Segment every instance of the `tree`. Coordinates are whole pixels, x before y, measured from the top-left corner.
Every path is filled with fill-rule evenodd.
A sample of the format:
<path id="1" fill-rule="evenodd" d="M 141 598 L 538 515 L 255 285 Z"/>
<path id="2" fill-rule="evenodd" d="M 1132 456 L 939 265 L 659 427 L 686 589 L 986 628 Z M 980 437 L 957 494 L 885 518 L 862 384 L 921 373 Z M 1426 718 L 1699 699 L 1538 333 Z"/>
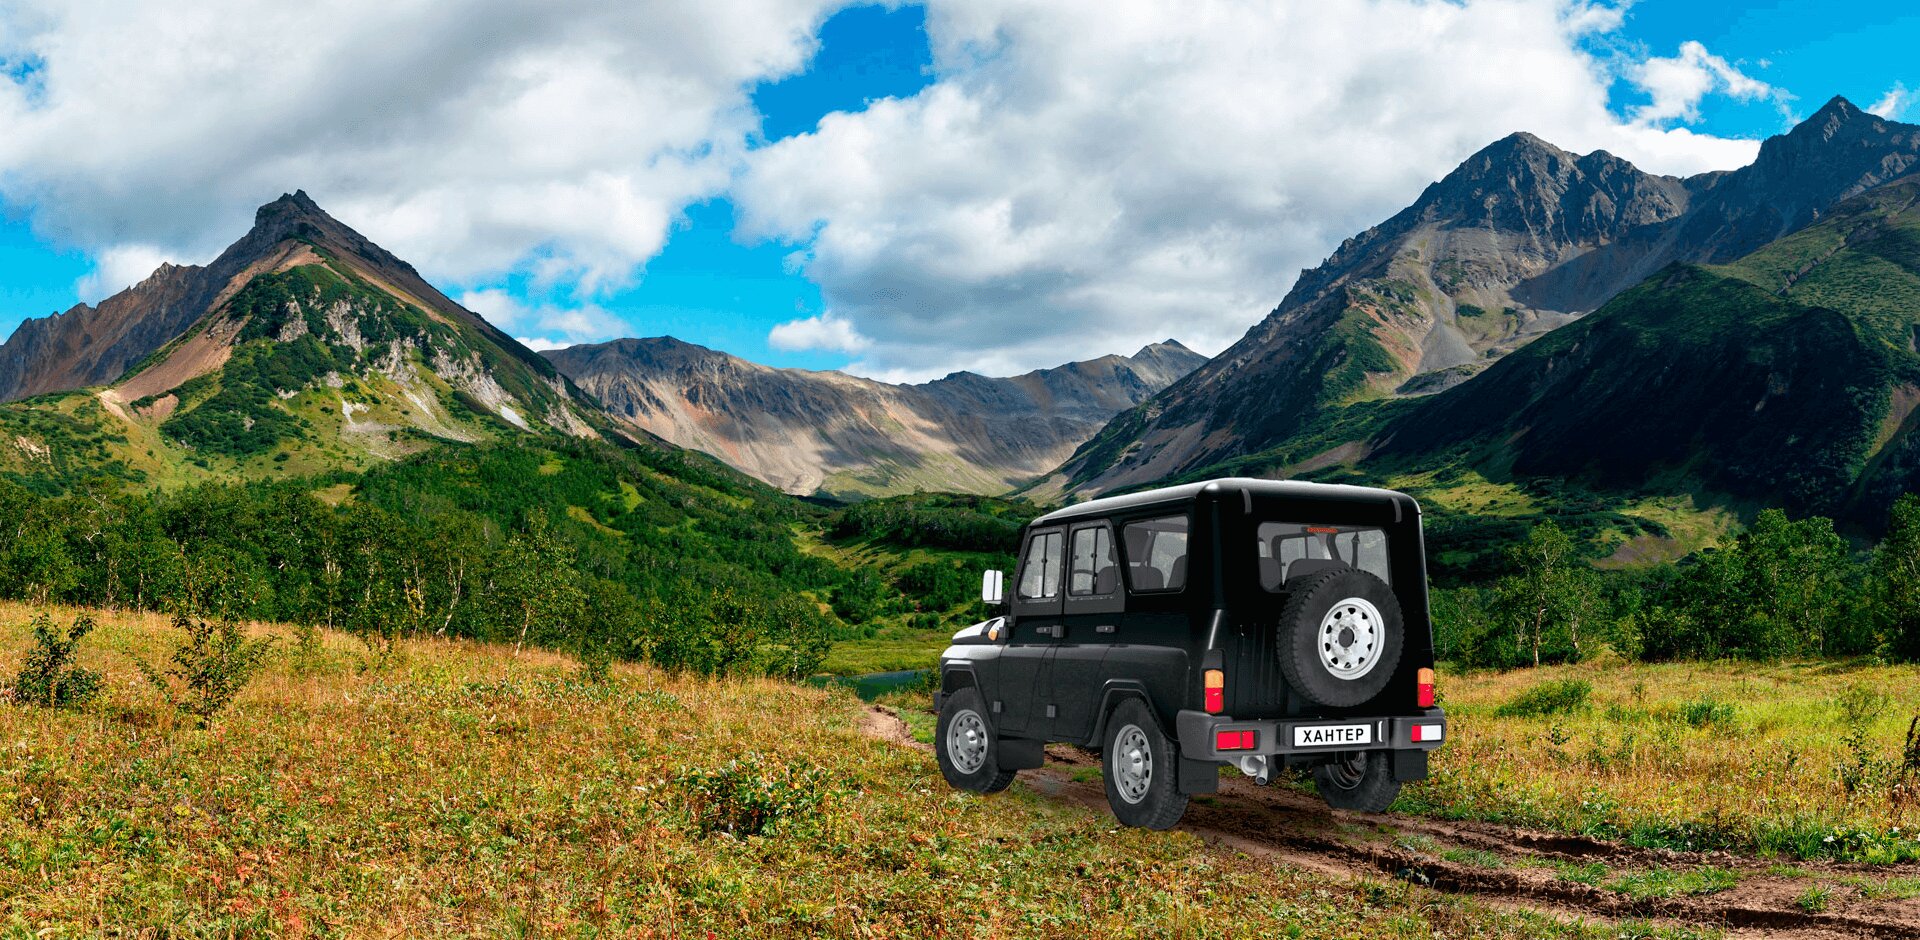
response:
<path id="1" fill-rule="evenodd" d="M 1543 662 L 1543 650 L 1559 658 L 1579 658 L 1582 628 L 1590 629 L 1600 603 L 1593 570 L 1576 556 L 1572 540 L 1550 519 L 1531 528 L 1525 540 L 1508 550 L 1508 559 L 1516 572 L 1500 581 L 1495 605 L 1513 629 L 1515 652 L 1529 657 L 1536 668 Z"/>
<path id="2" fill-rule="evenodd" d="M 16 484 L 0 479 L 0 593 L 15 597 L 24 597 L 37 606 L 44 606 L 79 583 L 79 571 L 69 552 L 63 520 L 52 504 L 39 499 Z"/>
<path id="3" fill-rule="evenodd" d="M 1893 506 L 1886 536 L 1875 550 L 1872 563 L 1876 613 L 1881 629 L 1879 640 L 1882 646 L 1895 656 L 1909 660 L 1920 660 L 1920 495 L 1909 493 L 1901 496 Z"/>
<path id="4" fill-rule="evenodd" d="M 514 606 L 517 616 L 515 650 L 517 656 L 531 635 L 542 640 L 557 639 L 565 634 L 568 622 L 578 615 L 582 600 L 578 574 L 574 569 L 575 553 L 571 546 L 555 537 L 544 515 L 530 514 L 526 529 L 510 538 L 498 564 L 497 589 Z"/>

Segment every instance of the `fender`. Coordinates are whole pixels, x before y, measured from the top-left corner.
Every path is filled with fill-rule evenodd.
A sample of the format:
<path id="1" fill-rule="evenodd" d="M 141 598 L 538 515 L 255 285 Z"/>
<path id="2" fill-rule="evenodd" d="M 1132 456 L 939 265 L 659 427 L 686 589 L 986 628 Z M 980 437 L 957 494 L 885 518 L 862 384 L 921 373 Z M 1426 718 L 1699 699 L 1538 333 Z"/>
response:
<path id="1" fill-rule="evenodd" d="M 1107 719 L 1113 708 L 1126 698 L 1138 698 L 1146 704 L 1152 720 L 1161 734 L 1178 747 L 1178 736 L 1167 734 L 1151 696 L 1139 680 L 1113 679 L 1105 683 L 1092 740 L 1085 745 L 1097 749 L 1105 739 Z M 1183 755 L 1178 759 L 1177 786 L 1181 792 L 1192 795 L 1217 793 L 1219 782 L 1218 763 L 1189 759 Z"/>
<path id="2" fill-rule="evenodd" d="M 971 665 L 961 665 L 951 661 L 941 665 L 941 688 L 934 693 L 933 709 L 937 714 L 943 707 L 947 696 L 966 687 L 980 688 L 980 684 Z"/>

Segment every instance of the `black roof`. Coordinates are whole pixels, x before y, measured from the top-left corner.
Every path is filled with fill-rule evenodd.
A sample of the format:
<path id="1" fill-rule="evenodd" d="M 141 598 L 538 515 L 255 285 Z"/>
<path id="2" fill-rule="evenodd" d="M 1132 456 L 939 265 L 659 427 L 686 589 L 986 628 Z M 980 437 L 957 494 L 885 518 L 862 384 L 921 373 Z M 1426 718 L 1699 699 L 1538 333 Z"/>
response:
<path id="1" fill-rule="evenodd" d="M 1133 509 L 1189 504 L 1204 495 L 1208 496 L 1247 492 L 1257 495 L 1313 501 L 1322 500 L 1350 503 L 1403 501 L 1417 509 L 1417 503 L 1405 494 L 1391 490 L 1342 484 L 1327 484 L 1301 481 L 1230 477 L 1096 499 L 1062 508 L 1038 518 L 1031 524 L 1038 526 L 1079 518 L 1104 516 Z"/>

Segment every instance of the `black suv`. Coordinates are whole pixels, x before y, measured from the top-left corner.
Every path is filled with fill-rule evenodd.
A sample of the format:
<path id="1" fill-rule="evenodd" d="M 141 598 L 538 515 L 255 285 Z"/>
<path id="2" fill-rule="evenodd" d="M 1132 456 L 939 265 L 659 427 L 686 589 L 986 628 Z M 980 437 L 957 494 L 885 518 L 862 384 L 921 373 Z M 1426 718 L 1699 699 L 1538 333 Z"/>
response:
<path id="1" fill-rule="evenodd" d="M 1433 658 L 1420 509 L 1412 497 L 1388 490 L 1286 481 L 1223 479 L 1089 501 L 1042 516 L 1025 529 L 1008 614 L 960 631 L 942 656 L 936 746 L 941 772 L 954 787 L 981 792 L 1004 790 L 1018 770 L 1041 766 L 1045 742 L 1068 742 L 1102 751 L 1106 794 L 1118 820 L 1132 826 L 1167 829 L 1182 817 L 1190 795 L 1216 791 L 1220 764 L 1232 764 L 1264 785 L 1278 765 L 1311 769 L 1322 797 L 1335 808 L 1384 811 L 1405 781 L 1425 778 L 1428 754 L 1445 738 L 1445 714 L 1433 704 Z M 1003 575 L 989 570 L 982 593 L 990 604 L 1002 603 Z"/>

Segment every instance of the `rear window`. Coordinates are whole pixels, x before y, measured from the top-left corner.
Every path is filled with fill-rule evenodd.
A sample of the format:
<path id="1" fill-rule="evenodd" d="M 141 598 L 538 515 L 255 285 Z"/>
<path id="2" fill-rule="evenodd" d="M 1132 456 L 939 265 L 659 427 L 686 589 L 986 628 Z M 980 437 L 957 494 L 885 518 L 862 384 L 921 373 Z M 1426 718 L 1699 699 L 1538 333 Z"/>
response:
<path id="1" fill-rule="evenodd" d="M 1183 588 L 1186 577 L 1188 553 L 1188 518 L 1181 515 L 1128 523 L 1123 528 L 1123 541 L 1131 589 L 1136 592 L 1176 591 Z"/>
<path id="2" fill-rule="evenodd" d="M 1260 525 L 1257 530 L 1260 578 L 1263 589 L 1278 592 L 1288 579 L 1338 565 L 1352 567 L 1369 572 L 1391 585 L 1386 532 L 1376 527 L 1324 525 L 1268 522 Z"/>

